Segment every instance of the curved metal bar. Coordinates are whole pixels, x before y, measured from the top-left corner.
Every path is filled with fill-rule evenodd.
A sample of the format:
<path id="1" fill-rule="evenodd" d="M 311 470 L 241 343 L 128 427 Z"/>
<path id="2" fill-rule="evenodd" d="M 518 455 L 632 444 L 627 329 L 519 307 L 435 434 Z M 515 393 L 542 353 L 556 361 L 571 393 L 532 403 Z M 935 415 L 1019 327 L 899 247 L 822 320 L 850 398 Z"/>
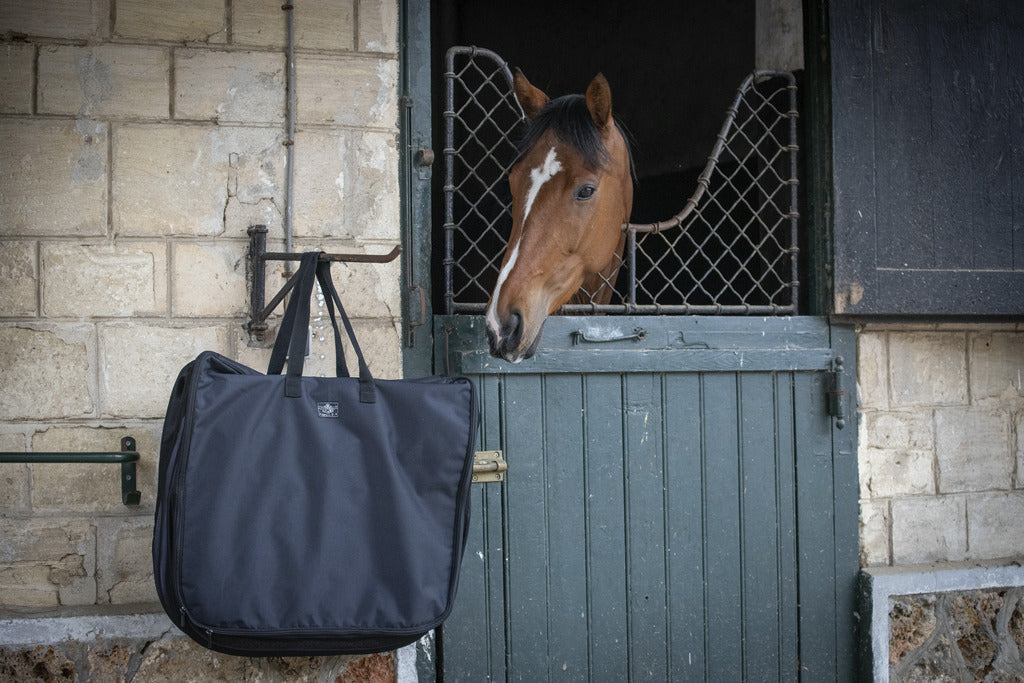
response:
<path id="1" fill-rule="evenodd" d="M 720 155 L 728 138 L 735 121 L 739 106 L 746 92 L 755 84 L 771 78 L 783 78 L 787 80 L 789 88 L 796 88 L 795 76 L 791 72 L 769 71 L 762 70 L 753 72 L 747 76 L 738 88 L 736 95 L 727 110 L 727 115 L 704 169 L 697 180 L 698 186 L 679 213 L 667 220 L 644 224 L 640 224 L 628 222 L 623 225 L 623 232 L 633 231 L 639 233 L 657 233 L 663 230 L 678 227 L 694 210 L 710 185 L 711 176 L 717 166 Z"/>

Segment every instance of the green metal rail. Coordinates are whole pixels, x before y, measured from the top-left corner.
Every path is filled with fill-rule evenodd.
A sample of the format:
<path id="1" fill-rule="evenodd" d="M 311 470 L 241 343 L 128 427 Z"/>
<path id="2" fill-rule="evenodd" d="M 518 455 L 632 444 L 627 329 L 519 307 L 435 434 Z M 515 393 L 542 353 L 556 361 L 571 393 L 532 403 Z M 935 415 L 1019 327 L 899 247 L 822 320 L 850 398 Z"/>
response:
<path id="1" fill-rule="evenodd" d="M 128 436 L 121 439 L 121 452 L 37 452 L 31 453 L 9 452 L 0 452 L 0 463 L 26 463 L 37 464 L 41 463 L 112 464 L 119 463 L 121 467 L 121 487 L 122 501 L 124 505 L 139 505 L 141 494 L 137 487 L 137 477 L 136 464 L 141 457 L 136 448 L 136 440 L 132 437 Z"/>

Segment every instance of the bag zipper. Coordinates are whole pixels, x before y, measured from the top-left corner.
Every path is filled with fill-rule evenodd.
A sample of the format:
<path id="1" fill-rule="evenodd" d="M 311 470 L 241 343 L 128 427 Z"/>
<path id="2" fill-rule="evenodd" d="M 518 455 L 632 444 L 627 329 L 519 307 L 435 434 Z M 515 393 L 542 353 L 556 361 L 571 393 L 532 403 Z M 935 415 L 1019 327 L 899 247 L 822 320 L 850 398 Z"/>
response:
<path id="1" fill-rule="evenodd" d="M 214 637 L 234 637 L 263 638 L 296 636 L 334 638 L 349 636 L 371 637 L 408 636 L 418 634 L 436 627 L 439 623 L 429 622 L 419 626 L 385 630 L 365 630 L 357 627 L 345 628 L 327 628 L 311 629 L 307 628 L 273 629 L 216 628 L 202 623 L 191 617 L 185 606 L 181 605 L 179 609 L 183 624 L 190 624 L 194 630 L 202 633 L 206 638 L 207 646 L 211 648 Z"/>
<path id="2" fill-rule="evenodd" d="M 174 530 L 171 545 L 175 560 L 170 581 L 183 614 L 187 617 L 184 606 L 185 602 L 180 583 L 182 558 L 182 544 L 184 520 L 184 483 L 190 451 L 199 379 L 203 368 L 209 364 L 209 359 L 215 357 L 226 362 L 227 367 L 234 369 L 240 368 L 250 369 L 212 351 L 203 351 L 194 362 L 192 374 L 189 378 L 187 404 L 182 425 L 182 434 L 178 457 L 171 477 L 175 493 L 174 508 L 179 514 L 174 515 Z M 240 375 L 247 374 L 243 372 L 235 372 Z M 197 623 L 189 617 L 191 623 Z"/>

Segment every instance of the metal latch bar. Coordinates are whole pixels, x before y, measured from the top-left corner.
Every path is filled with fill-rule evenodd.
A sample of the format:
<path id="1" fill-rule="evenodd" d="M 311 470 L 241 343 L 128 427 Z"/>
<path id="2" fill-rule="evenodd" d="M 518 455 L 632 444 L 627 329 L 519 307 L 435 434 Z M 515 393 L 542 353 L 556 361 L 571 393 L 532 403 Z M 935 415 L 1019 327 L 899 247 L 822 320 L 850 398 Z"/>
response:
<path id="1" fill-rule="evenodd" d="M 505 473 L 508 468 L 507 464 L 503 458 L 503 453 L 499 450 L 491 450 L 487 451 L 476 451 L 475 456 L 472 481 L 475 483 L 485 483 L 500 482 L 504 480 Z"/>

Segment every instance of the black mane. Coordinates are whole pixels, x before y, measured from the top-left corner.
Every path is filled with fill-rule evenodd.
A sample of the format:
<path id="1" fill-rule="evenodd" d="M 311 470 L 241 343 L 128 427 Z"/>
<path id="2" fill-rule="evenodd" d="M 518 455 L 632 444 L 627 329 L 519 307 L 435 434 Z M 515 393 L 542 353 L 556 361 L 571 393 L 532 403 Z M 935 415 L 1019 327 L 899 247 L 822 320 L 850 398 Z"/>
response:
<path id="1" fill-rule="evenodd" d="M 602 141 L 600 132 L 593 120 L 583 95 L 573 94 L 556 98 L 547 103 L 537 116 L 527 122 L 527 127 L 517 146 L 519 160 L 534 146 L 546 130 L 551 129 L 562 143 L 569 145 L 580 153 L 586 165 L 593 170 L 603 170 L 609 160 L 609 153 Z M 629 155 L 630 172 L 634 173 L 628 135 L 616 120 L 615 125 L 623 135 Z"/>

